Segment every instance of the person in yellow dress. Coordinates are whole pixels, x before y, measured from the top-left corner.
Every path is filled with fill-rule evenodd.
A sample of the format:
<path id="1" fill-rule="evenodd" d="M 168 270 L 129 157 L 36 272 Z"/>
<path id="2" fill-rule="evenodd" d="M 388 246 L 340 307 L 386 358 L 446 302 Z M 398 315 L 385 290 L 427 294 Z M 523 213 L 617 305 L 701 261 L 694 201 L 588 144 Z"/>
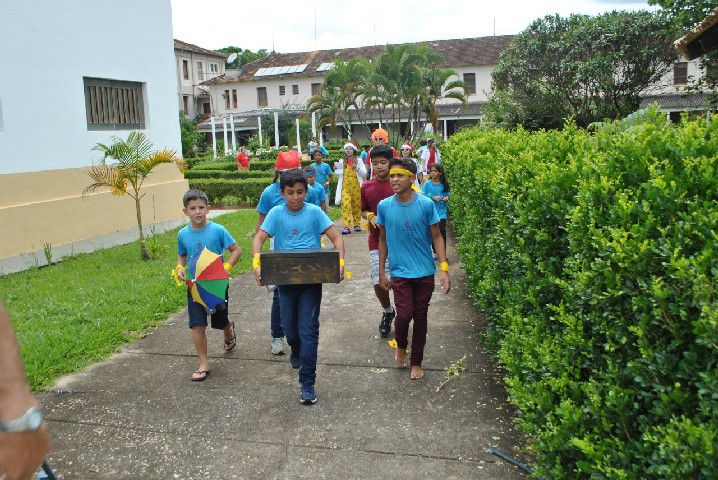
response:
<path id="1" fill-rule="evenodd" d="M 341 210 L 343 226 L 341 234 L 350 234 L 352 228 L 357 232 L 361 231 L 360 185 L 366 177 L 366 169 L 363 161 L 357 155 L 357 146 L 351 143 L 346 143 L 344 146 L 345 155 L 342 161 L 342 176 L 338 188 L 341 192 Z"/>

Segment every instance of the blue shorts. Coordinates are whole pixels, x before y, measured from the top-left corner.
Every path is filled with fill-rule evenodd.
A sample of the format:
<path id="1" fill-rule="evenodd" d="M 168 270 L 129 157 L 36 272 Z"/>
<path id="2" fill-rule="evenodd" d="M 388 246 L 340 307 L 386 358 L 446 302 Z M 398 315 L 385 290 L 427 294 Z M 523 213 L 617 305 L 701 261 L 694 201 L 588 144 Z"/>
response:
<path id="1" fill-rule="evenodd" d="M 208 325 L 207 318 L 207 312 L 203 306 L 192 299 L 192 298 L 188 288 L 187 298 L 189 322 L 189 328 L 197 326 L 202 326 L 206 327 Z M 228 311 L 228 288 L 225 294 L 225 303 L 217 306 L 215 311 L 211 316 L 211 328 L 216 329 L 223 329 L 229 324 Z"/>

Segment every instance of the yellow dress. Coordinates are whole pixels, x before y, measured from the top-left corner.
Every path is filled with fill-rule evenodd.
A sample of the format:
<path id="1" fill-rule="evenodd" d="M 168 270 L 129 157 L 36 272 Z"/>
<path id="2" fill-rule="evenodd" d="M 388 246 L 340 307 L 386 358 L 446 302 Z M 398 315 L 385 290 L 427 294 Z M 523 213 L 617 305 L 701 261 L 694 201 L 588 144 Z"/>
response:
<path id="1" fill-rule="evenodd" d="M 361 218 L 360 199 L 360 186 L 357 177 L 357 173 L 356 166 L 350 166 L 345 164 L 343 174 L 341 200 L 341 205 L 342 221 L 344 226 L 350 228 L 360 225 Z"/>

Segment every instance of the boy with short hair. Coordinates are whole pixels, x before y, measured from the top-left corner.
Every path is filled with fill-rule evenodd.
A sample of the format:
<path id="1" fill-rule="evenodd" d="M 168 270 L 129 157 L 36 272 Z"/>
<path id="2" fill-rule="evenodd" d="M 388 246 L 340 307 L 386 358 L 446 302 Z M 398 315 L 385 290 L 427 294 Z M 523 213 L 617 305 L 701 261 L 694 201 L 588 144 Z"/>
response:
<path id="1" fill-rule="evenodd" d="M 183 197 L 183 212 L 190 218 L 190 224 L 181 229 L 178 234 L 178 264 L 176 269 L 177 277 L 184 282 L 187 278 L 187 259 L 203 251 L 205 247 L 215 254 L 222 256 L 225 249 L 232 253 L 224 266 L 227 273 L 236 264 L 241 255 L 241 250 L 230 234 L 223 226 L 210 221 L 206 218 L 209 207 L 208 197 L 202 190 L 190 189 Z M 206 327 L 208 314 L 203 306 L 193 300 L 188 288 L 187 298 L 188 306 L 189 326 L 191 330 L 194 347 L 199 359 L 199 367 L 191 376 L 192 381 L 204 381 L 210 373 L 207 351 Z M 224 347 L 226 351 L 232 350 L 236 345 L 236 339 L 234 323 L 229 321 L 227 304 L 228 290 L 225 294 L 225 303 L 218 306 L 215 311 L 211 313 L 211 327 L 224 330 Z"/>
<path id="2" fill-rule="evenodd" d="M 326 213 L 328 213 L 327 201 L 327 196 L 324 189 L 320 185 L 316 185 L 317 172 L 312 164 L 304 169 L 309 187 L 306 201 L 318 206 Z"/>
<path id="3" fill-rule="evenodd" d="M 329 185 L 333 172 L 330 166 L 322 161 L 325 155 L 326 154 L 322 151 L 323 147 L 318 149 L 311 155 L 315 162 L 310 165 L 316 172 L 316 184 L 324 189 L 326 197 L 328 198 L 330 192 Z"/>
<path id="4" fill-rule="evenodd" d="M 386 338 L 390 333 L 393 320 L 397 312 L 392 307 L 389 292 L 380 286 L 379 282 L 381 265 L 379 261 L 379 231 L 376 218 L 378 204 L 382 200 L 395 194 L 389 181 L 389 166 L 393 153 L 387 144 L 375 146 L 371 159 L 374 174 L 372 178 L 361 185 L 361 208 L 363 217 L 367 220 L 369 233 L 368 238 L 370 262 L 370 278 L 377 298 L 383 309 L 382 316 L 379 325 L 379 332 L 382 338 Z M 383 266 L 383 270 L 388 277 L 389 267 L 388 257 Z"/>
<path id="5" fill-rule="evenodd" d="M 307 191 L 307 180 L 303 172 L 297 168 L 281 175 L 280 188 L 286 203 L 270 210 L 253 241 L 253 265 L 257 282 L 261 284 L 260 252 L 267 238 L 274 237 L 277 250 L 291 250 L 313 248 L 320 248 L 320 236 L 326 234 L 340 253 L 340 272 L 343 276 L 344 256 L 344 248 L 341 236 L 334 228 L 331 220 L 319 207 L 305 202 Z M 314 404 L 317 399 L 315 391 L 316 369 L 319 334 L 319 318 L 323 284 L 283 285 L 278 286 L 281 319 L 291 351 L 290 361 L 293 368 L 299 368 L 300 402 L 306 405 Z"/>
<path id="6" fill-rule="evenodd" d="M 406 351 L 408 344 L 409 321 L 414 320 L 411 353 L 411 379 L 420 379 L 425 375 L 421 367 L 426 338 L 428 306 L 434 289 L 434 274 L 436 270 L 430 245 L 434 244 L 440 260 L 440 282 L 446 294 L 451 286 L 444 242 L 439 230 L 439 218 L 433 201 L 411 189 L 416 173 L 416 164 L 409 158 L 396 158 L 391 160 L 389 176 L 394 195 L 381 201 L 378 206 L 376 223 L 381 227 L 379 242 L 379 264 L 383 265 L 388 255 L 391 259 L 390 266 L 391 280 L 380 268 L 380 285 L 386 290 L 393 289 L 396 310 L 395 335 L 397 346 L 395 360 L 400 369 L 407 366 Z"/>

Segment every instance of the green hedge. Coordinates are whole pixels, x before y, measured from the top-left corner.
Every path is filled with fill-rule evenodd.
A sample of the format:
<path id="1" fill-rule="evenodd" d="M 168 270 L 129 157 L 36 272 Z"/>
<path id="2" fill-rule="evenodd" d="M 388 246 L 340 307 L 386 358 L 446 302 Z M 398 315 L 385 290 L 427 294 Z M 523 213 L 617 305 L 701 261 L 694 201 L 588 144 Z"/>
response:
<path id="1" fill-rule="evenodd" d="M 469 129 L 456 134 L 441 149 L 452 189 L 451 220 L 460 238 L 459 251 L 469 276 L 470 289 L 490 328 L 488 339 L 497 346 L 511 400 L 518 408 L 518 422 L 532 442 L 538 475 L 554 479 L 718 479 L 718 216 L 718 120 L 669 124 L 662 114 L 653 111 L 602 127 L 593 135 L 569 125 L 562 131 L 530 133 Z"/>
<path id="2" fill-rule="evenodd" d="M 202 178 L 218 178 L 237 179 L 260 178 L 268 178 L 272 180 L 274 171 L 262 170 L 235 170 L 217 169 L 212 170 L 208 169 L 196 169 L 190 170 L 185 174 L 185 178 L 189 179 Z"/>
<path id="3" fill-rule="evenodd" d="M 231 203 L 235 205 L 253 207 L 258 203 L 261 194 L 264 189 L 273 182 L 271 177 L 260 179 L 211 179 L 203 178 L 189 179 L 189 184 L 190 188 L 196 188 L 205 192 L 208 196 L 212 204 L 225 203 Z M 226 197 L 234 197 L 235 202 L 229 202 L 221 200 Z"/>

